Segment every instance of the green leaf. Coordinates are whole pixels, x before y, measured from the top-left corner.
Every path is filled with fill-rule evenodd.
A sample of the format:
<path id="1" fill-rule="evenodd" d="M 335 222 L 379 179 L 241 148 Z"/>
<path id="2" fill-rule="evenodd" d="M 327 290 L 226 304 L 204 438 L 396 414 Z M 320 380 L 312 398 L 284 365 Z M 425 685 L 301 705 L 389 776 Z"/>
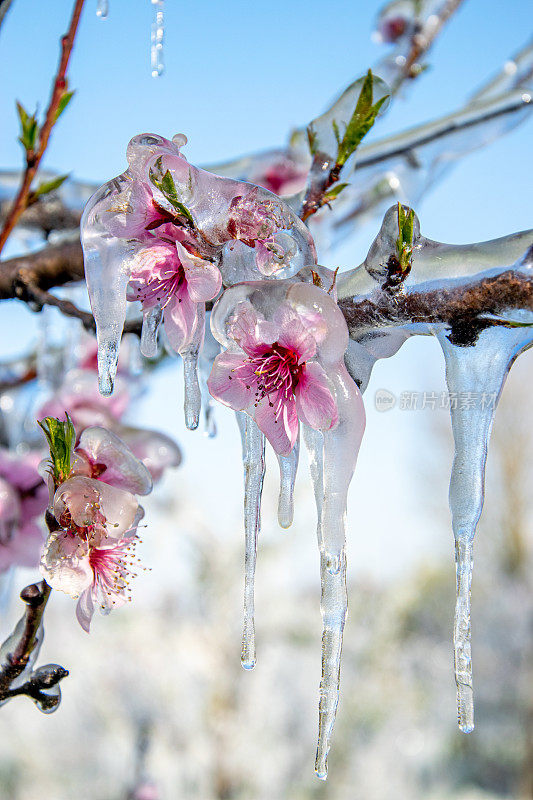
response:
<path id="1" fill-rule="evenodd" d="M 341 140 L 338 123 L 333 119 L 333 129 L 338 145 L 337 164 L 343 166 L 349 157 L 357 148 L 364 137 L 372 127 L 380 110 L 388 96 L 382 98 L 373 105 L 374 77 L 370 69 L 365 78 L 353 113 L 346 127 L 344 134 Z"/>
<path id="2" fill-rule="evenodd" d="M 313 156 L 316 152 L 316 147 L 317 141 L 316 143 L 317 136 L 316 131 L 311 123 L 307 128 L 307 134 L 310 152 Z"/>
<path id="3" fill-rule="evenodd" d="M 76 437 L 76 432 L 69 415 L 65 413 L 66 420 L 64 421 L 51 417 L 46 417 L 38 422 L 45 435 L 50 451 L 50 458 L 52 470 L 52 474 L 57 485 L 63 482 L 69 477 L 71 470 L 71 462 L 73 449 Z"/>
<path id="4" fill-rule="evenodd" d="M 69 176 L 69 174 L 64 174 L 66 175 L 59 176 L 48 181 L 42 183 L 32 192 L 33 198 L 38 198 L 58 189 Z"/>
<path id="5" fill-rule="evenodd" d="M 329 202 L 335 199 L 343 190 L 349 183 L 337 183 L 330 189 L 324 193 L 323 198 L 325 203 Z"/>
<path id="6" fill-rule="evenodd" d="M 414 238 L 414 210 L 412 209 L 406 214 L 401 203 L 398 203 L 398 226 L 399 234 L 396 243 L 398 258 L 401 266 L 402 272 L 408 272 L 412 265 L 412 257 Z"/>
<path id="7" fill-rule="evenodd" d="M 354 114 L 362 118 L 368 114 L 371 108 L 373 101 L 373 72 L 369 69 L 365 77 L 355 109 Z"/>
<path id="8" fill-rule="evenodd" d="M 189 223 L 194 226 L 194 220 L 190 211 L 179 199 L 175 184 L 172 175 L 168 169 L 164 174 L 161 179 L 158 179 L 152 167 L 149 174 L 151 181 L 163 194 L 167 200 L 180 215 L 186 218 Z M 156 162 L 156 166 L 161 174 L 162 169 L 161 164 L 161 156 Z"/>
<path id="9" fill-rule="evenodd" d="M 70 102 L 75 93 L 74 89 L 73 91 L 65 91 L 61 97 L 59 102 L 54 121 L 57 121 Z"/>
<path id="10" fill-rule="evenodd" d="M 343 138 L 339 145 L 337 160 L 337 164 L 344 165 L 348 158 L 357 148 L 363 139 L 372 127 L 379 111 L 389 96 L 385 96 L 379 100 L 376 104 L 370 106 L 367 112 L 361 116 L 355 111 L 347 127 Z"/>
<path id="11" fill-rule="evenodd" d="M 26 152 L 33 151 L 35 148 L 39 128 L 36 117 L 36 112 L 30 115 L 18 100 L 16 104 L 18 114 L 20 122 L 20 134 L 19 139 Z"/>

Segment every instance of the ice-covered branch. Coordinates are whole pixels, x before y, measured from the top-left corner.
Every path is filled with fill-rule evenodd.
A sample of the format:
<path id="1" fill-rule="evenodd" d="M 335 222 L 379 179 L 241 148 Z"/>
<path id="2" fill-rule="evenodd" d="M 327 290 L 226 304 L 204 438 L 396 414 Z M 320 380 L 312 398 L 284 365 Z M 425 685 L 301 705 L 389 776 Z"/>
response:
<path id="1" fill-rule="evenodd" d="M 29 696 L 43 713 L 50 713 L 58 707 L 61 697 L 59 682 L 69 674 L 61 665 L 49 664 L 33 670 L 41 646 L 44 634 L 43 623 L 43 615 L 52 589 L 44 580 L 37 584 L 32 584 L 23 589 L 20 596 L 27 606 L 23 615 L 13 632 L 0 648 L 0 706 L 15 696 L 24 695 Z M 47 519 L 51 524 L 51 515 L 47 514 Z M 51 529 L 57 526 L 54 519 Z"/>
<path id="2" fill-rule="evenodd" d="M 0 253 L 21 215 L 28 205 L 32 184 L 43 156 L 46 150 L 52 129 L 55 124 L 62 109 L 61 105 L 67 92 L 66 74 L 83 6 L 85 0 L 75 0 L 69 27 L 66 34 L 61 38 L 61 55 L 53 86 L 52 93 L 42 127 L 38 128 L 34 119 L 29 118 L 24 110 L 19 109 L 23 131 L 22 141 L 26 152 L 26 167 L 21 185 L 8 216 L 0 233 Z M 24 136 L 25 122 L 30 122 L 28 138 Z"/>

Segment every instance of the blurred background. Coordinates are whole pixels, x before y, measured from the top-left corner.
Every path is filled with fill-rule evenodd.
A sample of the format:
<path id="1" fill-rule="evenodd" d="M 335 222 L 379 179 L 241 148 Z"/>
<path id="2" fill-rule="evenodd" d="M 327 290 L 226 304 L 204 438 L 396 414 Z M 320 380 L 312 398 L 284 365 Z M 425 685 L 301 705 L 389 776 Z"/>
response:
<path id="1" fill-rule="evenodd" d="M 125 417 L 127 424 L 157 429 L 180 442 L 184 460 L 179 469 L 168 470 L 147 501 L 141 558 L 147 568 L 135 581 L 133 603 L 106 618 L 96 617 L 89 637 L 76 623 L 73 600 L 55 592 L 46 614 L 46 638 L 39 662 L 57 661 L 69 669 L 59 710 L 47 718 L 25 698 L 15 699 L 0 710 L 0 798 L 7 800 L 127 800 L 311 800 L 488 800 L 533 797 L 533 624 L 530 478 L 533 454 L 530 419 L 532 354 L 525 354 L 512 370 L 496 416 L 487 471 L 487 497 L 477 536 L 472 625 L 477 729 L 467 737 L 457 731 L 451 642 L 455 581 L 447 489 L 453 450 L 447 409 L 402 408 L 401 396 L 445 391 L 441 350 L 433 339 L 416 336 L 391 360 L 378 362 L 365 396 L 368 423 L 348 506 L 349 613 L 345 634 L 340 702 L 326 784 L 314 778 L 321 629 L 314 501 L 304 456 L 297 479 L 295 524 L 286 532 L 277 527 L 277 464 L 269 452 L 256 585 L 257 667 L 250 673 L 240 667 L 243 568 L 242 477 L 239 434 L 230 410 L 216 407 L 217 438 L 184 430 L 180 363 L 170 358 L 141 377 Z M 152 80 L 149 61 L 151 9 L 149 0 L 111 0 L 108 19 L 96 19 L 96 3 L 86 3 L 69 76 L 76 95 L 54 133 L 44 167 L 95 186 L 124 170 L 126 142 L 140 131 L 188 134 L 187 156 L 194 163 L 212 163 L 284 143 L 290 130 L 315 117 L 339 91 L 383 54 L 370 35 L 382 3 L 304 2 L 166 4 L 165 74 Z M 369 136 L 378 138 L 454 110 L 528 39 L 532 7 L 521 0 L 468 0 L 455 15 L 431 52 L 431 68 L 399 98 Z M 426 237 L 458 243 L 485 240 L 530 227 L 531 122 L 462 160 L 416 207 Z M 20 168 L 15 98 L 30 108 L 45 103 L 71 4 L 64 0 L 46 4 L 14 0 L 0 35 L 0 170 Z M 79 347 L 80 332 L 51 310 L 35 315 L 22 303 L 10 300 L 0 307 L 0 361 L 13 362 L 56 343 L 63 352 Z M 339 248 L 324 248 L 320 263 L 343 269 L 360 264 L 379 227 L 380 218 L 368 217 Z M 53 385 L 53 363 L 26 393 L 4 393 L 2 411 L 24 431 Z M 18 591 L 39 574 L 22 568 L 4 577 L 1 634 L 7 635 L 21 612 Z M 43 243 L 28 235 L 13 237 L 6 256 L 27 252 Z M 375 409 L 376 391 L 386 389 L 397 403 L 385 413 Z"/>

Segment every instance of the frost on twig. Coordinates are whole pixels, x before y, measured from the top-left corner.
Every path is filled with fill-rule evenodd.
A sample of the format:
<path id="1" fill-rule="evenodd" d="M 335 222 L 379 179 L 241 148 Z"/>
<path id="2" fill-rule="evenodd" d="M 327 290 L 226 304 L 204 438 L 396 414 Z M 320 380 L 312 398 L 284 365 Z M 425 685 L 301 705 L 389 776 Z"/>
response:
<path id="1" fill-rule="evenodd" d="M 61 700 L 61 693 L 59 682 L 69 674 L 67 670 L 56 664 L 50 664 L 33 669 L 44 637 L 43 615 L 51 590 L 44 580 L 39 583 L 27 586 L 21 593 L 21 598 L 26 604 L 25 612 L 12 633 L 0 648 L 0 706 L 15 696 L 25 695 L 31 698 L 39 710 L 46 714 L 57 710 Z"/>

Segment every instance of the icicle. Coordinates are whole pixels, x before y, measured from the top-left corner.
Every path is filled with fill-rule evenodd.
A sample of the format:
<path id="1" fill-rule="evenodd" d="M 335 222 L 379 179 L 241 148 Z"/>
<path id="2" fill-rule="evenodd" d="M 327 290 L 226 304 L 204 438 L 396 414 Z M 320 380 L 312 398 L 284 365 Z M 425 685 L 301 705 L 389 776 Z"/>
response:
<path id="1" fill-rule="evenodd" d="M 201 409 L 201 394 L 198 375 L 198 365 L 199 353 L 203 342 L 205 322 L 205 305 L 200 302 L 197 306 L 197 316 L 194 330 L 188 346 L 179 353 L 183 357 L 184 373 L 184 407 L 186 427 L 190 430 L 194 430 L 198 427 Z"/>
<path id="2" fill-rule="evenodd" d="M 443 332 L 437 334 L 445 356 L 447 384 L 450 395 L 450 408 L 455 448 L 450 484 L 449 499 L 455 543 L 457 597 L 454 624 L 454 652 L 458 718 L 459 729 L 466 733 L 473 731 L 474 721 L 470 619 L 474 537 L 484 500 L 484 477 L 488 445 L 495 409 L 510 367 L 516 357 L 531 342 L 532 332 L 527 328 L 492 327 L 481 332 L 473 345 L 467 346 L 450 342 L 451 334 Z"/>
<path id="3" fill-rule="evenodd" d="M 141 352 L 145 357 L 152 358 L 157 355 L 157 338 L 159 326 L 161 322 L 163 312 L 160 306 L 153 306 L 144 310 L 141 337 L 140 348 Z"/>
<path id="4" fill-rule="evenodd" d="M 164 71 L 163 45 L 164 39 L 164 0 L 151 0 L 153 8 L 153 20 L 151 30 L 151 73 L 154 78 L 160 76 Z"/>
<path id="5" fill-rule="evenodd" d="M 108 15 L 109 9 L 109 4 L 108 0 L 98 0 L 96 12 L 96 16 L 101 19 L 106 19 Z"/>
<path id="6" fill-rule="evenodd" d="M 211 331 L 210 322 L 206 322 L 204 343 L 199 361 L 200 384 L 202 399 L 202 405 L 204 416 L 204 430 L 206 435 L 210 438 L 216 437 L 217 429 L 215 415 L 215 404 L 207 386 L 207 382 L 216 356 L 220 351 L 220 346 Z M 210 311 L 206 316 L 210 319 Z"/>
<path id="7" fill-rule="evenodd" d="M 293 497 L 294 487 L 298 467 L 299 455 L 299 438 L 289 456 L 285 456 L 277 455 L 280 471 L 280 488 L 278 504 L 278 521 L 280 526 L 286 529 L 290 527 L 293 521 L 294 509 L 294 501 Z"/>
<path id="8" fill-rule="evenodd" d="M 260 513 L 262 489 L 265 470 L 265 437 L 260 431 L 254 420 L 247 416 L 244 421 L 244 432 L 242 428 L 244 415 L 238 413 L 237 417 L 243 438 L 243 459 L 245 488 L 244 495 L 245 555 L 244 623 L 242 641 L 241 664 L 246 669 L 252 669 L 255 665 L 254 591 L 257 545 L 257 539 L 260 528 Z"/>

